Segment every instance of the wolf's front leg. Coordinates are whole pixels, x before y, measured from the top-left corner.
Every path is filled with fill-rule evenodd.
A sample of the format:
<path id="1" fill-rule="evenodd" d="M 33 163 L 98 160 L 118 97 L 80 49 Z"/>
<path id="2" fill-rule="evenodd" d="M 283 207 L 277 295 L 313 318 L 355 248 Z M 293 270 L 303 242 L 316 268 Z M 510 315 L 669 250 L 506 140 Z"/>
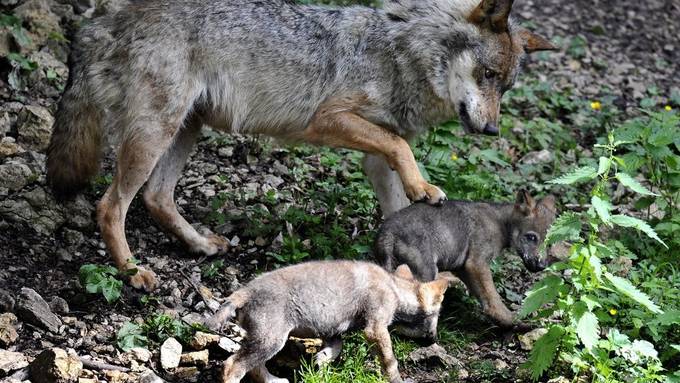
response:
<path id="1" fill-rule="evenodd" d="M 398 362 L 393 352 L 391 338 L 387 326 L 382 324 L 373 323 L 369 323 L 365 330 L 366 338 L 375 345 L 377 346 L 382 365 L 390 383 L 402 383 L 403 381 L 398 369 Z"/>
<path id="2" fill-rule="evenodd" d="M 408 143 L 401 137 L 364 119 L 351 111 L 355 106 L 342 101 L 330 102 L 320 108 L 307 129 L 293 137 L 315 144 L 359 150 L 371 154 L 383 156 L 390 168 L 395 170 L 399 174 L 406 196 L 412 201 L 424 201 L 430 204 L 437 205 L 446 200 L 446 195 L 437 187 L 426 182 L 420 173 L 414 156 Z"/>

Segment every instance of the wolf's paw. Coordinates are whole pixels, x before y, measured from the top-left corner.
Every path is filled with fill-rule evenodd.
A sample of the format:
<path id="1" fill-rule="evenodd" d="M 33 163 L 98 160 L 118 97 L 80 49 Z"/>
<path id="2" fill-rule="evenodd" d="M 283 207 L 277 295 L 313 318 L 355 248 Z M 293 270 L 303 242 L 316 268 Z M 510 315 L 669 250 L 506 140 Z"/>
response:
<path id="1" fill-rule="evenodd" d="M 157 275 L 152 271 L 145 268 L 139 266 L 135 266 L 137 272 L 129 277 L 130 284 L 137 289 L 142 289 L 148 292 L 152 292 L 158 287 L 159 281 Z"/>
<path id="2" fill-rule="evenodd" d="M 411 201 L 416 202 L 425 202 L 429 204 L 438 206 L 448 199 L 447 198 L 444 192 L 439 188 L 424 181 L 416 187 L 410 190 L 407 190 L 407 195 Z"/>
<path id="3" fill-rule="evenodd" d="M 193 244 L 190 248 L 191 252 L 204 255 L 211 256 L 224 253 L 228 250 L 230 246 L 230 242 L 225 238 L 219 235 L 211 233 L 207 233 L 203 235 L 205 240 L 200 243 Z"/>

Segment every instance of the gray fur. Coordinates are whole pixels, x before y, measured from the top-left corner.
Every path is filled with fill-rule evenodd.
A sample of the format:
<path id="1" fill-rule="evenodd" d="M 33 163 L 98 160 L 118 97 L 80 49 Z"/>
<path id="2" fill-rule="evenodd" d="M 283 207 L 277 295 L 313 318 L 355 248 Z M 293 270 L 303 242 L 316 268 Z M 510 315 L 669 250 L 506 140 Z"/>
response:
<path id="1" fill-rule="evenodd" d="M 537 202 L 524 192 L 520 192 L 516 203 L 498 203 L 455 201 L 448 201 L 438 208 L 422 204 L 414 204 L 390 216 L 381 227 L 375 241 L 375 254 L 378 262 L 389 270 L 393 270 L 397 265 L 405 264 L 409 266 L 416 278 L 422 281 L 434 280 L 439 272 L 450 271 L 458 275 L 472 293 L 478 296 L 487 313 L 503 325 L 509 325 L 506 309 L 500 307 L 496 297 L 484 292 L 493 285 L 479 289 L 479 285 L 492 284 L 488 267 L 493 258 L 501 254 L 504 249 L 512 249 L 521 257 L 526 267 L 532 271 L 539 271 L 545 268 L 551 260 L 539 251 L 548 229 L 555 217 L 553 196 Z M 530 240 L 531 235 L 536 237 L 536 242 Z"/>

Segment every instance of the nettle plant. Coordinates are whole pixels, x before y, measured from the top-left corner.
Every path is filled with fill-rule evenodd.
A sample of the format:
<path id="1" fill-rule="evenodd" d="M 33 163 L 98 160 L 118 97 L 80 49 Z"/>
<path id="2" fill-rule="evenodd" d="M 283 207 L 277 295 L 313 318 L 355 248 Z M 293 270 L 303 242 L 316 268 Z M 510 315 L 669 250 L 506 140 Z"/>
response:
<path id="1" fill-rule="evenodd" d="M 534 380 L 538 380 L 551 366 L 559 361 L 571 367 L 575 376 L 585 376 L 596 382 L 650 382 L 666 380 L 663 367 L 653 344 L 643 339 L 632 339 L 617 328 L 616 317 L 618 313 L 612 302 L 631 304 L 642 309 L 637 312 L 659 317 L 665 312 L 643 292 L 626 279 L 609 270 L 602 260 L 632 253 L 610 233 L 627 228 L 635 229 L 665 247 L 667 246 L 648 223 L 638 218 L 622 213 L 620 208 L 612 203 L 610 192 L 615 182 L 642 196 L 657 197 L 625 170 L 625 160 L 614 154 L 630 142 L 616 139 L 613 133 L 608 135 L 608 144 L 596 145 L 596 150 L 603 152 L 598 166 L 584 166 L 552 181 L 553 185 L 568 185 L 596 181 L 590 192 L 591 206 L 584 212 L 565 212 L 556 221 L 547 234 L 545 247 L 564 240 L 573 243 L 568 259 L 551 266 L 552 273 L 536 284 L 528 293 L 519 315 L 525 317 L 535 312 L 537 318 L 548 318 L 551 323 L 546 334 L 537 341 L 526 364 Z"/>

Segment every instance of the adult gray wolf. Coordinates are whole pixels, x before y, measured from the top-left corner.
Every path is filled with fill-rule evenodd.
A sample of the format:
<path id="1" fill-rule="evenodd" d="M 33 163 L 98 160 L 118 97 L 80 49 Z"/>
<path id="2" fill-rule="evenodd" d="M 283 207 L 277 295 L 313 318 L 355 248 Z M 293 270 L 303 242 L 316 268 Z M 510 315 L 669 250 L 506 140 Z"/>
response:
<path id="1" fill-rule="evenodd" d="M 375 241 L 375 252 L 377 261 L 391 271 L 398 265 L 407 264 L 418 280 L 427 282 L 435 279 L 439 272 L 451 271 L 464 282 L 470 292 L 480 301 L 483 311 L 502 327 L 517 325 L 519 329 L 525 329 L 524 324 L 514 324 L 512 312 L 504 305 L 495 287 L 489 265 L 492 259 L 501 254 L 503 249 L 512 248 L 522 260 L 527 269 L 534 272 L 542 270 L 554 259 L 541 255 L 541 247 L 548 229 L 555 218 L 555 200 L 552 195 L 536 202 L 526 191 L 519 191 L 515 203 L 497 203 L 454 201 L 446 201 L 442 207 L 436 208 L 422 204 L 415 204 L 390 216 L 381 227 Z"/>
<path id="2" fill-rule="evenodd" d="M 132 286 L 153 290 L 159 281 L 153 271 L 130 262 L 132 255 L 125 236 L 125 219 L 130 203 L 143 184 L 147 184 L 143 196 L 146 207 L 156 221 L 195 252 L 211 255 L 224 251 L 229 243 L 219 236 L 199 234 L 178 212 L 172 193 L 203 124 L 228 133 L 265 134 L 286 140 L 365 151 L 364 166 L 386 216 L 409 204 L 409 200 L 439 204 L 446 195 L 422 177 L 407 141 L 430 127 L 458 115 L 467 132 L 496 134 L 501 95 L 512 86 L 526 53 L 554 48 L 547 40 L 513 24 L 509 19 L 512 0 L 386 0 L 383 10 L 364 7 L 333 8 L 297 5 L 287 0 L 150 0 L 131 3 L 115 14 L 97 19 L 80 29 L 73 46 L 70 78 L 59 107 L 48 153 L 47 178 L 56 196 L 74 195 L 98 171 L 103 137 L 108 134 L 119 139 L 115 177 L 97 207 L 97 220 L 108 249 L 118 269 L 137 269 L 130 279 Z"/>
<path id="3" fill-rule="evenodd" d="M 410 331 L 410 335 L 420 334 L 430 338 L 436 337 L 438 316 L 444 294 L 453 276 L 443 274 L 436 280 L 426 283 L 417 282 L 407 266 L 399 266 L 392 275 L 376 264 L 365 262 L 339 261 L 326 261 L 298 264 L 264 274 L 230 295 L 225 305 L 206 323 L 210 328 L 217 329 L 228 319 L 235 318 L 248 333 L 241 349 L 224 363 L 223 383 L 238 383 L 249 371 L 256 381 L 271 383 L 287 383 L 286 379 L 277 378 L 267 371 L 265 363 L 283 348 L 289 336 L 308 337 L 322 337 L 328 346 L 317 355 L 317 362 L 327 362 L 338 356 L 341 350 L 340 335 L 352 329 L 363 329 L 368 340 L 376 345 L 385 373 L 391 383 L 403 382 L 398 370 L 398 363 L 393 353 L 388 325 L 397 324 Z"/>

